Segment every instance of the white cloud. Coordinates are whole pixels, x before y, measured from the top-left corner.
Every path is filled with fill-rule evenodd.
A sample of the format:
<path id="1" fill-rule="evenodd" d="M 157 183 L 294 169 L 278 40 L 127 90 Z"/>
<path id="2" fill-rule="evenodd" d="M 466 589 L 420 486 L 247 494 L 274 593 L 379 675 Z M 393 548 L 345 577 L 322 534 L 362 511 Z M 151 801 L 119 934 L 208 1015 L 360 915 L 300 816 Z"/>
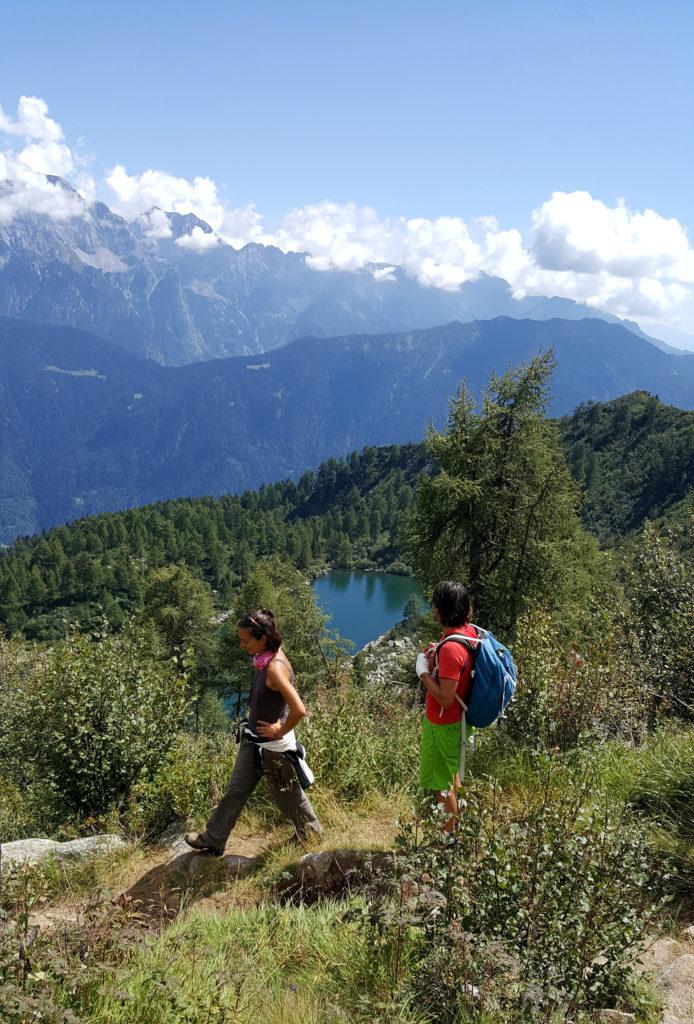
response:
<path id="1" fill-rule="evenodd" d="M 65 136 L 59 124 L 48 116 L 48 106 L 42 98 L 37 97 L 21 96 L 18 103 L 17 118 L 13 121 L 0 107 L 0 131 L 6 134 L 20 137 L 26 140 L 50 141 L 61 142 Z"/>
<path id="2" fill-rule="evenodd" d="M 685 279 L 694 284 L 694 252 L 690 249 L 684 228 L 675 218 L 666 219 L 653 210 L 631 213 L 623 199 L 614 207 L 609 207 L 583 190 L 571 193 L 557 192 L 538 209 L 533 212 L 534 253 L 539 265 L 548 270 L 569 270 L 589 274 L 605 272 L 618 277 L 675 280 Z"/>
<path id="3" fill-rule="evenodd" d="M 71 151 L 64 141 L 64 136 L 61 126 L 49 116 L 46 102 L 42 98 L 22 96 L 19 101 L 16 119 L 9 118 L 0 107 L 0 132 L 8 136 L 16 138 L 27 144 L 18 150 L 14 148 L 12 152 L 14 159 L 36 173 L 60 175 L 70 174 L 75 168 L 75 161 Z"/>
<path id="4" fill-rule="evenodd" d="M 201 253 L 224 242 L 238 248 L 250 242 L 275 245 L 284 251 L 304 252 L 309 266 L 317 270 L 355 272 L 368 268 L 376 281 L 393 281 L 397 267 L 425 286 L 452 291 L 483 273 L 505 278 L 518 298 L 533 294 L 559 295 L 626 317 L 657 318 L 674 324 L 694 295 L 694 253 L 682 224 L 651 209 L 632 211 L 623 199 L 610 206 L 585 191 L 556 192 L 532 213 L 531 229 L 525 238 L 517 228 L 502 228 L 494 217 L 484 216 L 468 223 L 455 216 L 433 218 L 380 217 L 374 208 L 327 200 L 287 211 L 274 232 L 264 229 L 262 216 L 252 202 L 236 207 L 226 202 L 216 181 L 200 175 L 189 180 L 154 168 L 132 175 L 119 163 L 105 177 L 109 206 L 128 219 L 139 219 L 145 234 L 153 240 L 173 237 L 166 211 L 196 215 L 212 227 L 213 235 L 197 227 L 176 242 L 181 248 Z M 14 119 L 0 110 L 0 181 L 11 178 L 13 186 L 0 191 L 0 222 L 28 210 L 59 219 L 83 214 L 96 189 L 42 98 L 22 96 Z M 84 196 L 84 200 L 47 180 L 45 174 L 68 175 Z"/>
<path id="5" fill-rule="evenodd" d="M 308 262 L 314 269 L 357 271 L 373 262 L 398 267 L 424 285 L 453 291 L 482 272 L 507 279 L 518 298 L 531 294 L 560 295 L 621 316 L 653 316 L 673 313 L 690 294 L 694 278 L 694 254 L 682 225 L 651 210 L 632 213 L 622 200 L 611 208 L 585 192 L 556 193 L 532 214 L 532 229 L 527 243 L 517 229 L 502 230 L 493 216 L 480 218 L 470 225 L 457 217 L 381 219 L 373 209 L 325 202 L 289 211 L 272 239 L 281 249 L 309 252 Z M 373 275 L 378 279 L 390 279 L 392 272 L 379 270 Z"/>
<path id="6" fill-rule="evenodd" d="M 235 208 L 225 208 L 224 218 L 217 232 L 224 241 L 236 248 L 240 248 L 249 243 L 273 244 L 271 236 L 264 234 L 262 223 L 262 217 L 253 203 L 250 202 L 241 207 Z"/>
<path id="7" fill-rule="evenodd" d="M 218 198 L 216 184 L 210 178 L 196 177 L 192 182 L 161 171 L 149 169 L 139 175 L 130 176 L 122 165 L 116 165 L 106 177 L 106 182 L 116 196 L 111 205 L 116 212 L 128 219 L 133 219 L 156 207 L 181 214 L 194 213 L 215 228 L 221 225 L 224 217 L 224 209 Z"/>
<path id="8" fill-rule="evenodd" d="M 187 250 L 195 252 L 200 252 L 207 251 L 217 246 L 221 241 L 216 234 L 212 232 L 206 232 L 199 226 L 194 226 L 191 232 L 178 238 L 175 244 Z"/>
<path id="9" fill-rule="evenodd" d="M 109 203 L 116 212 L 128 219 L 151 215 L 154 207 L 184 215 L 192 213 L 211 226 L 221 239 L 237 248 L 251 241 L 263 241 L 260 215 L 251 202 L 240 208 L 231 208 L 225 205 L 220 198 L 217 184 L 209 177 L 195 177 L 192 181 L 160 170 L 149 169 L 138 175 L 130 175 L 122 165 L 117 165 L 107 175 L 106 182 L 116 198 Z M 161 221 L 154 221 L 149 232 L 150 237 L 168 237 L 156 234 L 162 225 Z M 200 246 L 193 242 L 189 248 L 209 248 L 209 244 Z"/>
<path id="10" fill-rule="evenodd" d="M 141 225 L 146 236 L 154 240 L 168 238 L 172 237 L 173 233 L 167 213 L 160 209 L 155 208 L 142 214 L 139 219 Z"/>
<path id="11" fill-rule="evenodd" d="M 10 222 L 17 216 L 28 213 L 43 215 L 55 221 L 85 215 L 85 202 L 79 194 L 66 189 L 59 183 L 51 183 L 44 174 L 39 174 L 18 163 L 11 155 L 3 154 L 0 160 L 0 179 L 11 182 L 11 186 L 4 188 L 0 187 L 0 223 Z"/>
<path id="12" fill-rule="evenodd" d="M 373 279 L 378 282 L 392 282 L 396 280 L 395 273 L 398 267 L 394 266 L 377 267 L 372 272 Z"/>
<path id="13" fill-rule="evenodd" d="M 690 247 L 685 229 L 676 219 L 663 217 L 655 211 L 631 212 L 622 199 L 612 208 L 582 190 L 571 193 L 557 192 L 533 213 L 531 241 L 527 262 L 508 269 L 504 275 L 519 296 L 538 293 L 564 296 L 625 317 L 673 315 L 678 306 L 686 300 L 694 283 L 694 250 Z"/>
<path id="14" fill-rule="evenodd" d="M 48 106 L 42 98 L 23 96 L 19 100 L 16 118 L 11 118 L 0 106 L 0 136 L 4 136 L 2 152 L 0 156 L 0 178 L 13 183 L 0 194 L 0 221 L 9 221 L 21 213 L 34 212 L 58 219 L 84 215 L 85 203 L 81 197 L 47 180 L 46 175 L 71 176 L 87 202 L 94 198 L 94 180 L 81 169 L 81 161 L 66 144 L 61 126 L 48 115 Z"/>
<path id="15" fill-rule="evenodd" d="M 481 218 L 469 226 L 458 217 L 381 219 L 372 208 L 326 201 L 286 213 L 275 235 L 265 236 L 284 251 L 308 252 L 307 262 L 313 269 L 355 271 L 374 263 L 388 265 L 391 269 L 372 271 L 375 280 L 393 280 L 393 268 L 400 267 L 423 285 L 453 291 L 482 272 L 514 278 L 529 261 L 520 232 L 516 230 L 500 230 L 494 218 Z"/>

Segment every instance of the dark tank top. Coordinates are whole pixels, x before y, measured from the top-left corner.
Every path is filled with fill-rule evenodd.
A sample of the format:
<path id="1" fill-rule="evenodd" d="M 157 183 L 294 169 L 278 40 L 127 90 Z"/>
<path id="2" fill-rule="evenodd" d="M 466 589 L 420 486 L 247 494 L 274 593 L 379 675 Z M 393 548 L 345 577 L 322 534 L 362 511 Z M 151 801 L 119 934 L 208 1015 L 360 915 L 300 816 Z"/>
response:
<path id="1" fill-rule="evenodd" d="M 260 670 L 254 670 L 250 699 L 248 724 L 251 731 L 255 733 L 258 720 L 271 723 L 280 720 L 283 724 L 288 715 L 288 707 L 281 693 L 267 687 L 267 668 Z M 290 666 L 290 682 L 294 685 L 294 673 Z M 288 665 L 286 660 L 280 656 L 279 660 Z"/>

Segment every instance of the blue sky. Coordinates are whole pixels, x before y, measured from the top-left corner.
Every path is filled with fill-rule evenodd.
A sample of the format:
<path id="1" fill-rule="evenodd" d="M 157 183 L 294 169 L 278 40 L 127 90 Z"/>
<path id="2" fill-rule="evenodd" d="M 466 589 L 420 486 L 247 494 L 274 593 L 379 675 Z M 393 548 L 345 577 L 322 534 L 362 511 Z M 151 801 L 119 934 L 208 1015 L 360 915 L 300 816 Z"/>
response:
<path id="1" fill-rule="evenodd" d="M 263 231 L 274 232 L 287 211 L 323 201 L 374 208 L 380 218 L 496 218 L 500 229 L 518 229 L 530 247 L 531 215 L 555 193 L 585 192 L 612 210 L 622 198 L 631 212 L 651 209 L 694 233 L 694 194 L 690 182 L 694 151 L 694 6 L 689 1 L 570 3 L 445 0 L 332 3 L 294 2 L 74 2 L 70 0 L 4 0 L 0 48 L 0 105 L 14 117 L 20 94 L 43 97 L 73 151 L 91 159 L 87 167 L 105 198 L 103 179 L 115 164 L 134 177 L 151 167 L 188 180 L 201 175 L 213 179 L 223 202 L 233 208 L 252 202 L 263 217 Z M 694 309 L 687 299 L 661 317 L 690 330 L 694 325 Z"/>

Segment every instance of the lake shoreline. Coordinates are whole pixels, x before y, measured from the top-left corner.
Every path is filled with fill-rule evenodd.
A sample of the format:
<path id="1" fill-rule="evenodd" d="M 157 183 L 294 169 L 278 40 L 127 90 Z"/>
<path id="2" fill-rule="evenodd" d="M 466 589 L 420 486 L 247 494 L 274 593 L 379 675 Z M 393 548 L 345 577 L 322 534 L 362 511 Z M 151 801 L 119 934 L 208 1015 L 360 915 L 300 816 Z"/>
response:
<path id="1" fill-rule="evenodd" d="M 424 596 L 418 583 L 411 575 L 377 569 L 353 569 L 333 569 L 316 577 L 312 584 L 315 597 L 319 606 L 330 617 L 332 625 L 340 636 L 354 644 L 354 654 L 360 653 L 369 645 L 383 639 L 393 627 L 404 619 L 406 606 L 414 596 L 424 606 Z"/>

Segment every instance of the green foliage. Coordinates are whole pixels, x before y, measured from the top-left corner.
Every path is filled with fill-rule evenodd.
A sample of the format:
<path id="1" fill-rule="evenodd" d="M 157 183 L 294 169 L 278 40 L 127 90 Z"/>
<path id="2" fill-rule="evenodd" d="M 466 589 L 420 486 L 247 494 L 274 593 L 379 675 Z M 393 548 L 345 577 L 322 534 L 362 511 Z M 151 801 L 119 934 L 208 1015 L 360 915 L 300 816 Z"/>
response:
<path id="1" fill-rule="evenodd" d="M 187 678 L 165 656 L 154 628 L 130 624 L 119 634 L 90 638 L 74 633 L 42 654 L 35 652 L 32 666 L 20 672 L 16 665 L 3 677 L 0 695 L 0 718 L 4 725 L 0 741 L 0 762 L 16 782 L 29 778 L 48 778 L 59 800 L 79 813 L 98 814 L 124 798 L 143 772 L 153 770 L 172 743 L 187 714 Z"/>
<path id="2" fill-rule="evenodd" d="M 547 603 L 556 608 L 581 600 L 589 591 L 596 562 L 595 544 L 579 527 L 577 489 L 570 476 L 554 426 L 545 417 L 549 377 L 553 367 L 552 353 L 547 353 L 499 378 L 493 376 L 479 413 L 474 412 L 474 401 L 464 387 L 452 405 L 447 433 L 430 432 L 426 445 L 438 471 L 435 475 L 421 477 L 405 533 L 405 549 L 422 582 L 430 587 L 439 579 L 455 578 L 465 582 L 471 592 L 478 620 L 508 637 L 513 634 L 517 617 L 528 604 Z"/>
<path id="3" fill-rule="evenodd" d="M 102 1024 L 205 1024 L 214 1019 L 232 1024 L 280 1024 L 287 1021 L 312 1024 L 426 1024 L 426 1018 L 414 1008 L 395 1007 L 392 1015 L 384 1012 L 383 1004 L 387 995 L 382 974 L 375 968 L 373 953 L 359 930 L 345 927 L 341 906 L 326 904 L 316 908 L 283 907 L 267 905 L 219 917 L 192 913 L 172 927 L 160 939 L 143 949 L 108 982 L 100 1000 L 92 1004 L 94 1016 Z"/>
<path id="4" fill-rule="evenodd" d="M 77 838 L 80 834 L 79 820 L 72 809 L 56 792 L 51 780 L 38 778 L 22 785 L 0 775 L 0 841 L 48 837 L 61 840 Z M 26 765 L 27 775 L 35 770 L 34 765 Z"/>
<path id="5" fill-rule="evenodd" d="M 123 818 L 125 826 L 130 833 L 148 839 L 156 838 L 171 823 L 178 820 L 203 821 L 222 795 L 232 771 L 237 748 L 232 739 L 224 733 L 209 736 L 181 733 L 167 752 L 148 772 L 143 772 L 131 790 Z"/>
<path id="6" fill-rule="evenodd" d="M 584 489 L 585 499 L 582 515 L 584 523 L 604 544 L 614 545 L 649 518 L 660 517 L 684 500 L 694 487 L 694 413 L 663 404 L 652 395 L 639 391 L 607 403 L 587 403 L 559 421 L 559 427 L 573 473 Z"/>
<path id="7" fill-rule="evenodd" d="M 661 533 L 653 524 L 647 524 L 640 538 L 631 545 L 626 560 L 626 592 L 630 602 L 630 614 L 625 623 L 625 630 L 632 639 L 634 653 L 651 700 L 651 725 L 659 714 L 694 718 L 694 561 L 677 551 L 677 544 L 671 535 Z"/>
<path id="8" fill-rule="evenodd" d="M 194 723 L 196 733 L 205 736 L 214 737 L 226 732 L 229 726 L 229 716 L 223 700 L 215 693 L 208 691 L 196 702 Z"/>
<path id="9" fill-rule="evenodd" d="M 407 824 L 400 835 L 396 877 L 373 895 L 369 924 L 396 963 L 406 943 L 414 943 L 418 953 L 413 971 L 404 983 L 415 1001 L 443 1024 L 457 1022 L 467 1014 L 501 1009 L 533 1020 L 546 1020 L 555 1012 L 564 1018 L 629 997 L 631 959 L 659 909 L 650 892 L 651 872 L 643 839 L 625 812 L 590 800 L 588 783 L 568 795 L 555 792 L 548 777 L 539 793 L 522 806 L 498 788 L 481 781 L 468 786 L 456 834 L 452 837 L 441 829 L 440 815 L 433 814 Z"/>
<path id="10" fill-rule="evenodd" d="M 642 667 L 632 660 L 631 646 L 622 629 L 623 610 L 614 600 L 611 606 L 592 603 L 587 608 L 587 625 L 579 649 L 564 640 L 557 617 L 538 609 L 529 610 L 519 620 L 514 655 L 519 671 L 519 681 L 516 696 L 506 715 L 505 727 L 510 737 L 519 745 L 535 751 L 570 750 L 575 747 L 617 736 L 630 740 L 640 738 L 645 730 L 649 696 L 643 678 Z"/>
<path id="11" fill-rule="evenodd" d="M 405 604 L 403 612 L 403 618 L 413 625 L 419 617 L 425 610 L 422 600 L 414 593 L 412 593 Z"/>
<path id="12" fill-rule="evenodd" d="M 600 784 L 612 797 L 630 805 L 643 821 L 654 853 L 671 869 L 669 888 L 688 902 L 694 890 L 694 819 L 691 814 L 694 803 L 694 738 L 690 726 L 668 723 L 668 727 L 660 729 L 639 746 L 611 743 L 592 751 L 593 769 L 599 775 Z"/>
<path id="13" fill-rule="evenodd" d="M 211 634 L 214 607 L 209 587 L 195 578 L 184 565 L 170 565 L 152 571 L 147 581 L 143 596 L 143 615 L 155 624 L 166 642 L 171 656 L 193 647 Z"/>
<path id="14" fill-rule="evenodd" d="M 207 584 L 193 575 L 184 565 L 170 565 L 154 570 L 149 574 L 144 587 L 141 617 L 153 623 L 162 637 L 170 657 L 184 657 L 192 688 L 200 701 L 208 691 L 222 692 L 229 687 L 229 676 L 211 591 Z"/>
<path id="15" fill-rule="evenodd" d="M 119 624 L 126 614 L 143 607 L 143 588 L 147 587 L 150 608 L 172 639 L 180 628 L 164 611 L 168 606 L 182 622 L 185 617 L 185 588 L 176 588 L 176 577 L 188 569 L 192 586 L 201 601 L 200 580 L 210 587 L 216 605 L 228 603 L 257 560 L 274 554 L 307 572 L 337 564 L 388 567 L 399 558 L 394 544 L 400 518 L 411 501 L 414 481 L 426 458 L 421 446 L 406 445 L 380 449 L 369 447 L 345 460 L 329 459 L 316 472 L 305 472 L 296 484 L 287 480 L 238 496 L 174 500 L 124 512 L 86 518 L 36 537 L 19 539 L 0 556 L 0 621 L 10 633 L 18 631 L 45 642 L 63 637 L 70 621 L 77 621 L 87 630 L 96 627 L 104 612 L 113 624 Z M 153 575 L 166 568 L 165 577 Z"/>
<path id="16" fill-rule="evenodd" d="M 304 733 L 311 764 L 316 776 L 341 802 L 358 800 L 369 792 L 384 793 L 394 789 L 414 793 L 417 785 L 420 722 L 421 714 L 407 699 L 379 686 L 355 687 L 323 688 L 313 700 Z"/>
<path id="17" fill-rule="evenodd" d="M 32 923 L 31 915 L 43 906 L 50 892 L 50 883 L 46 873 L 27 866 L 15 866 L 4 871 L 0 907 L 0 1018 L 4 1024 L 25 1024 L 29 1021 L 41 1021 L 47 1024 L 81 1024 L 97 1000 L 107 969 L 112 971 L 120 964 L 129 961 L 141 938 L 141 921 L 136 909 L 127 904 L 107 901 L 100 892 L 94 893 L 83 909 L 79 927 L 45 933 Z"/>

